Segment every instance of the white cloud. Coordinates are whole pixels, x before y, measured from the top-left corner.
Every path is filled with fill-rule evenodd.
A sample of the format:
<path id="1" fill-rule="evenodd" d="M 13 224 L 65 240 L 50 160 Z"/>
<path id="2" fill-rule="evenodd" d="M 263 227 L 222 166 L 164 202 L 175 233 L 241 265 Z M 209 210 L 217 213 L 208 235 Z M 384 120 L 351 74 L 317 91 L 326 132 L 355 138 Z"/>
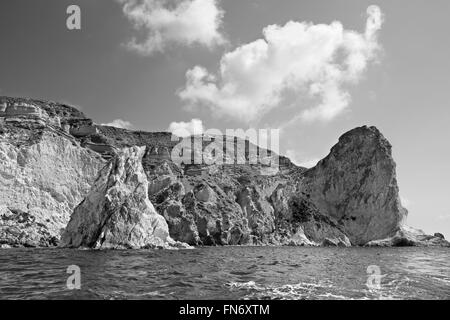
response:
<path id="1" fill-rule="evenodd" d="M 315 166 L 321 159 L 319 158 L 301 158 L 296 151 L 292 149 L 288 149 L 287 151 L 286 149 L 286 155 L 292 162 L 298 166 L 304 167 L 307 168 L 311 168 Z"/>
<path id="2" fill-rule="evenodd" d="M 192 135 L 198 135 L 203 133 L 204 132 L 204 128 L 201 120 L 199 119 L 193 119 L 189 122 L 172 122 L 169 126 L 167 130 L 173 134 L 179 137 L 186 137 Z"/>
<path id="3" fill-rule="evenodd" d="M 305 120 L 330 120 L 346 109 L 351 101 L 350 94 L 344 89 L 344 85 L 357 83 L 370 62 L 376 59 L 378 49 L 377 32 L 381 27 L 383 19 L 380 9 L 376 6 L 370 6 L 367 10 L 368 17 L 364 34 L 344 29 L 341 23 L 336 21 L 328 25 L 290 21 L 283 26 L 270 25 L 263 29 L 264 38 L 241 46 L 222 56 L 218 73 L 214 74 L 197 65 L 186 73 L 186 86 L 178 92 L 180 98 L 187 102 L 189 106 L 208 106 L 214 114 L 238 119 L 244 122 L 258 120 L 270 110 L 281 105 L 285 97 L 293 94 L 296 99 L 308 99 L 308 103 L 300 106 L 301 117 Z"/>
<path id="4" fill-rule="evenodd" d="M 222 9 L 218 6 L 217 0 L 185 0 L 176 2 L 176 5 L 170 7 L 169 0 L 116 0 L 123 5 L 123 11 L 125 15 L 133 24 L 136 29 L 145 33 L 145 38 L 142 42 L 134 38 L 127 44 L 128 48 L 144 55 L 150 55 L 156 52 L 163 52 L 167 45 L 171 43 L 185 45 L 189 46 L 195 44 L 203 45 L 209 48 L 225 43 L 223 35 L 219 31 L 221 26 L 224 13 Z"/>
<path id="5" fill-rule="evenodd" d="M 125 129 L 133 129 L 134 126 L 130 122 L 120 119 L 116 119 L 109 123 L 100 124 L 104 126 L 110 126 Z"/>

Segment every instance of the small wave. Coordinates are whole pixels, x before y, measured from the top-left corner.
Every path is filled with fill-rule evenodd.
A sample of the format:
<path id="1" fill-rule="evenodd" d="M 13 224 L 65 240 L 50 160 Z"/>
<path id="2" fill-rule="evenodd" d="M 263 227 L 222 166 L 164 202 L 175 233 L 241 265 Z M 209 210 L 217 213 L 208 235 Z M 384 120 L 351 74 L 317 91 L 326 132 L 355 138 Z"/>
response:
<path id="1" fill-rule="evenodd" d="M 195 288 L 196 286 L 195 284 L 188 281 L 182 280 L 178 280 L 173 282 L 167 287 L 190 287 Z"/>
<path id="2" fill-rule="evenodd" d="M 314 298 L 335 299 L 348 299 L 348 297 L 337 295 L 330 292 L 333 286 L 328 283 L 312 283 L 304 282 L 296 284 L 287 284 L 279 286 L 271 285 L 266 286 L 260 285 L 253 281 L 246 282 L 232 282 L 225 285 L 230 291 L 239 290 L 248 291 L 247 295 L 243 296 L 245 300 L 258 299 L 279 299 L 283 300 L 290 299 L 294 299 L 301 300 Z"/>
<path id="3" fill-rule="evenodd" d="M 433 277 L 430 278 L 446 284 L 450 284 L 450 278 Z"/>
<path id="4" fill-rule="evenodd" d="M 166 295 L 158 291 L 152 291 L 140 293 L 134 293 L 122 291 L 113 291 L 109 293 L 104 293 L 98 292 L 91 290 L 89 290 L 91 294 L 93 294 L 105 300 L 111 300 L 132 299 L 147 299 L 164 298 Z"/>
<path id="5" fill-rule="evenodd" d="M 331 293 L 324 293 L 326 294 L 321 294 L 317 296 L 325 299 L 342 300 L 348 300 L 353 298 L 351 298 L 346 296 L 333 294 Z"/>
<path id="6" fill-rule="evenodd" d="M 225 284 L 225 286 L 231 288 L 231 289 L 235 288 L 239 289 L 243 288 L 243 289 L 247 288 L 248 289 L 252 289 L 258 286 L 256 284 L 254 281 L 249 281 L 247 282 L 233 282 Z"/>
<path id="7" fill-rule="evenodd" d="M 185 272 L 181 272 L 176 270 L 172 270 L 174 271 L 169 272 L 169 274 L 174 275 L 178 275 L 183 276 L 187 274 Z"/>
<path id="8" fill-rule="evenodd" d="M 392 278 L 388 279 L 381 283 L 381 287 L 378 289 L 368 289 L 362 290 L 362 294 L 366 297 L 371 299 L 386 300 L 394 300 L 403 299 L 405 295 L 403 292 L 405 288 L 411 287 L 414 281 L 406 276 L 394 275 Z"/>
<path id="9" fill-rule="evenodd" d="M 236 275 L 240 275 L 242 276 L 246 275 L 250 275 L 254 273 L 254 271 L 242 271 L 238 270 L 236 271 L 230 271 L 230 274 Z"/>
<path id="10" fill-rule="evenodd" d="M 404 295 L 403 288 L 408 287 L 412 280 L 406 277 L 398 277 L 385 282 L 380 289 L 351 289 L 344 290 L 335 286 L 329 282 L 303 282 L 295 284 L 275 285 L 264 285 L 258 284 L 254 281 L 242 282 L 230 282 L 225 285 L 230 291 L 245 291 L 244 300 L 258 299 L 289 300 L 325 299 L 342 300 L 366 300 L 370 299 L 391 300 L 401 299 Z"/>

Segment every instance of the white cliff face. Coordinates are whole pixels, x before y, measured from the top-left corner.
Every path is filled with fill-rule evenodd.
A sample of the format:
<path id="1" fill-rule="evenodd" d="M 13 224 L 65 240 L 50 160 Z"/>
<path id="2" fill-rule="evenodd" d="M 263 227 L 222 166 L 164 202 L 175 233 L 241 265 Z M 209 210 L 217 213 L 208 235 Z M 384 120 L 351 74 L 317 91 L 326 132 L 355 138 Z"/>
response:
<path id="1" fill-rule="evenodd" d="M 320 161 L 316 166 L 305 173 L 303 179 L 300 183 L 302 191 L 310 196 L 310 200 L 321 212 L 330 216 L 340 223 L 353 244 L 362 245 L 372 240 L 387 238 L 394 235 L 399 228 L 407 213 L 400 203 L 396 178 L 395 163 L 391 155 L 391 146 L 388 142 L 375 127 L 361 127 L 350 131 L 342 136 L 326 158 Z"/>
<path id="2" fill-rule="evenodd" d="M 12 145 L 10 139 L 0 138 L 0 208 L 0 242 L 12 245 L 38 246 L 54 245 L 59 240 L 61 229 L 65 227 L 73 209 L 86 195 L 99 169 L 104 165 L 104 161 L 97 155 L 78 146 L 66 138 L 47 132 L 30 145 L 24 144 Z"/>
<path id="3" fill-rule="evenodd" d="M 124 149 L 106 166 L 100 172 L 90 192 L 81 204 L 75 209 L 70 221 L 63 235 L 61 245 L 67 247 L 112 248 L 134 248 L 167 247 L 175 245 L 182 246 L 170 238 L 167 224 L 163 217 L 156 212 L 148 197 L 148 182 L 142 166 L 142 158 L 145 152 L 145 147 L 133 147 Z"/>

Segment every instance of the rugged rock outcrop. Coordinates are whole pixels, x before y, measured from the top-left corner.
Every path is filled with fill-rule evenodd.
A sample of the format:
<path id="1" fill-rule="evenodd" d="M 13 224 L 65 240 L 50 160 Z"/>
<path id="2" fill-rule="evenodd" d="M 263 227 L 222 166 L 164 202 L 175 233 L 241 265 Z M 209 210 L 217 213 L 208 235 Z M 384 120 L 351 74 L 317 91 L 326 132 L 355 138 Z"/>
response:
<path id="1" fill-rule="evenodd" d="M 87 193 L 99 169 L 104 165 L 104 161 L 96 154 L 74 145 L 72 141 L 51 132 L 45 132 L 40 135 L 31 135 L 27 137 L 33 140 L 15 146 L 11 138 L 0 137 L 0 207 L 2 207 L 0 217 L 0 243 L 16 246 L 53 246 L 59 241 L 61 229 L 65 227 L 75 206 L 82 200 Z M 22 138 L 26 137 L 27 133 L 23 132 Z"/>
<path id="2" fill-rule="evenodd" d="M 364 126 L 352 130 L 340 137 L 339 141 L 331 150 L 330 154 L 322 160 L 313 168 L 305 172 L 301 181 L 301 189 L 317 207 L 322 212 L 337 220 L 341 225 L 353 244 L 362 245 L 374 239 L 382 239 L 394 235 L 408 212 L 401 206 L 396 178 L 396 166 L 391 154 L 391 145 L 375 127 L 368 127 Z"/>
<path id="3" fill-rule="evenodd" d="M 193 245 L 211 245 L 246 244 L 250 243 L 250 231 L 246 220 L 240 207 L 233 196 L 229 196 L 215 183 L 213 179 L 205 179 L 198 177 L 187 176 L 180 178 L 172 176 L 172 183 L 151 196 L 151 198 L 159 213 L 163 215 L 168 223 L 171 236 L 177 240 L 186 242 Z"/>
<path id="4" fill-rule="evenodd" d="M 158 143 L 170 144 L 170 133 L 137 133 L 121 129 L 97 126 L 81 112 L 72 107 L 55 102 L 20 98 L 0 97 L 0 247 L 15 246 L 54 246 L 59 242 L 62 231 L 66 226 L 74 209 L 88 193 L 99 171 L 106 163 L 105 159 L 111 158 L 117 149 L 137 144 Z"/>
<path id="5" fill-rule="evenodd" d="M 163 215 L 168 223 L 171 237 L 179 241 L 183 241 L 194 245 L 320 245 L 327 239 L 336 244 L 349 246 L 350 242 L 338 224 L 331 218 L 321 214 L 311 203 L 304 201 L 299 204 L 294 200 L 295 190 L 287 178 L 282 176 L 264 177 L 258 176 L 259 168 L 224 166 L 220 168 L 209 168 L 206 175 L 167 175 L 169 163 L 163 162 L 152 171 L 147 172 L 150 181 L 157 181 L 161 177 L 165 183 L 154 183 L 150 198 L 158 212 Z M 156 174 L 157 173 L 166 172 L 162 175 Z"/>
<path id="6" fill-rule="evenodd" d="M 80 205 L 76 207 L 62 237 L 61 246 L 69 247 L 108 248 L 145 248 L 179 246 L 184 245 L 174 241 L 170 238 L 167 224 L 163 217 L 157 213 L 148 198 L 148 182 L 142 166 L 142 158 L 145 152 L 145 147 L 134 147 L 124 149 L 110 162 L 102 169 L 90 192 Z"/>
<path id="7" fill-rule="evenodd" d="M 294 195 L 289 201 L 289 210 L 291 217 L 288 221 L 287 219 L 288 224 L 293 230 L 293 238 L 300 236 L 301 238 L 305 237 L 310 242 L 317 245 L 332 246 L 351 246 L 351 243 L 344 231 L 342 226 L 337 223 L 333 218 L 320 212 L 312 203 L 301 195 Z"/>
<path id="8" fill-rule="evenodd" d="M 433 235 L 429 235 L 425 234 L 422 230 L 416 229 L 406 226 L 401 226 L 397 232 L 392 236 L 384 239 L 371 241 L 365 244 L 365 246 L 370 247 L 389 247 L 394 246 L 398 247 L 407 246 L 429 246 L 450 247 L 450 242 L 446 241 L 442 234 L 437 233 Z"/>
<path id="9" fill-rule="evenodd" d="M 26 212 L 19 209 L 11 209 L 2 205 L 0 208 L 0 246 L 6 248 L 13 246 L 36 247 L 45 247 L 56 246 L 59 241 L 59 234 L 58 225 L 56 226 L 42 219 L 42 215 L 37 215 L 33 213 Z"/>
<path id="10" fill-rule="evenodd" d="M 285 157 L 279 158 L 280 170 L 276 171 L 262 164 L 248 164 L 251 142 L 227 137 L 209 137 L 208 141 L 224 142 L 228 140 L 245 147 L 239 158 L 244 164 L 209 164 L 219 150 L 203 157 L 204 163 L 190 164 L 190 151 L 200 157 L 209 143 L 196 136 L 187 142 L 185 153 L 177 149 L 180 141 L 163 132 L 157 133 L 134 131 L 98 125 L 75 108 L 54 102 L 18 98 L 0 97 L 0 246 L 53 246 L 59 243 L 61 230 L 67 225 L 62 244 L 69 247 L 112 248 L 131 248 L 179 246 L 177 241 L 194 245 L 309 245 L 338 246 L 361 245 L 448 245 L 441 235 L 429 236 L 404 226 L 407 211 L 401 206 L 390 144 L 375 127 L 362 127 L 351 130 L 342 136 L 326 158 L 310 169 L 295 166 Z M 233 149 L 223 149 L 223 158 L 229 161 L 238 159 Z M 172 162 L 173 152 L 184 156 Z"/>

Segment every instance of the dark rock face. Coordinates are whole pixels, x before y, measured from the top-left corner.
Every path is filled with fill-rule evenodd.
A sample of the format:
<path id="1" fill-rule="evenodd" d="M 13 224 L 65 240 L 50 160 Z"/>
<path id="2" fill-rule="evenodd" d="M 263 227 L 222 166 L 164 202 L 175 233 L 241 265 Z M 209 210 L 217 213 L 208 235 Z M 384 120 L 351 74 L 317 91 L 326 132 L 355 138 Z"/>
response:
<path id="1" fill-rule="evenodd" d="M 71 247 L 110 248 L 132 248 L 177 246 L 177 241 L 194 245 L 316 245 L 330 246 L 369 245 L 447 245 L 442 235 L 429 236 L 408 229 L 402 224 L 408 212 L 400 205 L 394 162 L 391 155 L 391 145 L 375 127 L 362 127 L 354 129 L 343 135 L 327 157 L 310 169 L 295 166 L 285 157 L 280 158 L 280 170 L 269 175 L 263 165 L 182 165 L 171 160 L 170 155 L 178 141 L 172 141 L 171 134 L 142 132 L 96 125 L 82 113 L 67 105 L 38 100 L 0 97 L 0 158 L 4 164 L 0 169 L 0 246 L 55 246 L 60 240 L 60 231 L 65 228 L 62 245 Z M 206 144 L 194 144 L 194 153 L 199 155 Z M 225 159 L 234 158 L 234 153 L 224 149 Z"/>
<path id="2" fill-rule="evenodd" d="M 439 233 L 434 233 L 434 237 L 440 238 L 444 240 L 445 240 L 445 238 L 443 234 Z"/>
<path id="3" fill-rule="evenodd" d="M 0 245 L 4 245 L 16 247 L 18 246 L 31 247 L 47 247 L 56 246 L 59 241 L 59 237 L 53 234 L 51 229 L 44 223 L 38 221 L 34 215 L 18 209 L 11 209 L 4 207 L 0 207 Z"/>
<path id="4" fill-rule="evenodd" d="M 151 172 L 146 172 L 153 186 L 150 198 L 156 209 L 166 220 L 169 226 L 169 231 L 172 238 L 194 245 L 259 245 L 263 244 L 282 245 L 320 245 L 324 239 L 328 237 L 341 244 L 349 246 L 350 242 L 340 226 L 331 218 L 319 212 L 311 202 L 295 196 L 296 191 L 288 178 L 280 176 L 264 177 L 258 176 L 256 168 L 243 167 L 237 168 L 225 166 L 209 170 L 207 175 L 197 176 L 186 175 L 182 176 L 174 175 L 169 169 L 169 162 L 163 162 Z"/>
<path id="5" fill-rule="evenodd" d="M 200 177 L 193 177 L 187 176 L 180 178 L 172 176 L 170 180 L 166 176 L 165 181 L 170 181 L 170 185 L 165 185 L 156 193 L 150 196 L 158 212 L 163 215 L 169 226 L 170 234 L 175 240 L 186 242 L 193 245 L 212 245 L 245 244 L 248 242 L 249 231 L 242 211 L 232 195 L 228 195 L 215 183 L 211 179 L 207 180 Z M 151 181 L 155 176 L 150 175 Z M 166 166 L 165 162 L 162 166 Z"/>
<path id="6" fill-rule="evenodd" d="M 307 171 L 300 183 L 303 191 L 309 195 L 312 201 L 320 211 L 336 219 L 342 226 L 353 244 L 362 245 L 372 240 L 385 238 L 394 234 L 406 216 L 407 212 L 401 205 L 398 194 L 395 165 L 391 155 L 391 145 L 375 127 L 361 127 L 352 130 L 342 136 L 326 158 L 322 160 L 313 168 Z"/>

